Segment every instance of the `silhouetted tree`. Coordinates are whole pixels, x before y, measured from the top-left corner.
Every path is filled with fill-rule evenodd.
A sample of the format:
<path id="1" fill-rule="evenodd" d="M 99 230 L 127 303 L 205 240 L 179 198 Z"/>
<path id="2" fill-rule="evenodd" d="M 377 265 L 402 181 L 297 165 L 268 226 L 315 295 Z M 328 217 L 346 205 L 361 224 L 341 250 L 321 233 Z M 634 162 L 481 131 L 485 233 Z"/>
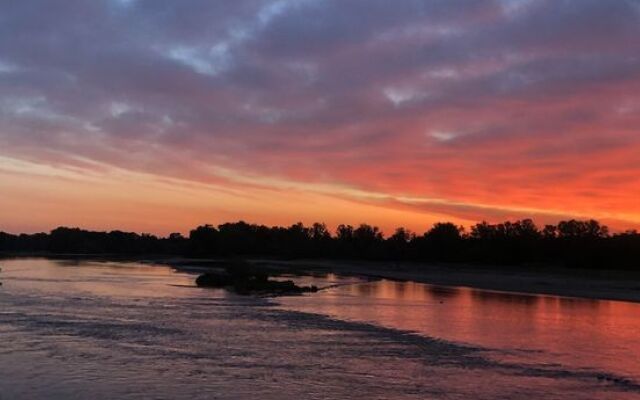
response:
<path id="1" fill-rule="evenodd" d="M 545 225 L 545 226 L 542 231 L 542 236 L 546 239 L 555 239 L 558 235 L 558 231 L 557 226 L 553 225 Z"/>
<path id="2" fill-rule="evenodd" d="M 192 256 L 202 256 L 215 254 L 219 250 L 218 243 L 220 234 L 218 230 L 211 225 L 202 225 L 193 230 L 190 231 L 189 238 L 189 250 Z"/>
<path id="3" fill-rule="evenodd" d="M 557 225 L 558 236 L 561 238 L 568 238 L 572 239 L 581 238 L 588 238 L 592 239 L 597 238 L 602 238 L 608 236 L 608 227 L 600 225 L 599 221 L 592 220 L 584 221 L 570 220 L 568 221 L 562 221 Z"/>
<path id="4" fill-rule="evenodd" d="M 415 239 L 415 235 L 409 230 L 405 228 L 401 227 L 395 230 L 394 234 L 389 237 L 386 241 L 387 245 L 387 252 L 388 258 L 399 260 L 404 259 L 411 258 L 413 254 L 410 254 L 410 246 L 411 242 Z"/>
<path id="5" fill-rule="evenodd" d="M 354 230 L 353 226 L 349 225 L 344 225 L 342 224 L 337 227 L 336 233 L 338 241 L 352 241 L 353 239 L 353 234 Z"/>
<path id="6" fill-rule="evenodd" d="M 463 235 L 464 229 L 450 222 L 435 223 L 430 230 L 423 235 L 422 241 L 418 242 L 422 256 L 431 259 L 441 261 L 454 261 L 459 258 L 461 249 L 463 244 Z"/>
<path id="7" fill-rule="evenodd" d="M 485 221 L 472 226 L 467 236 L 462 227 L 449 222 L 438 223 L 422 235 L 416 235 L 401 227 L 386 239 L 378 227 L 362 224 L 355 228 L 350 225 L 339 225 L 333 237 L 324 223 L 316 223 L 309 226 L 299 223 L 286 227 L 271 227 L 247 223 L 243 221 L 221 224 L 217 228 L 211 225 L 203 225 L 191 230 L 187 239 L 177 232 L 162 239 L 152 235 L 119 231 L 103 232 L 88 231 L 77 228 L 59 227 L 48 233 L 23 234 L 17 235 L 0 232 L 0 253 L 24 253 L 136 255 L 165 254 L 195 257 L 227 257 L 250 256 L 290 258 L 288 257 L 317 257 L 324 258 L 345 257 L 361 259 L 396 260 L 450 261 L 472 263 L 501 263 L 506 264 L 537 263 L 560 264 L 571 267 L 592 268 L 640 268 L 640 235 L 636 230 L 610 235 L 607 227 L 594 220 L 564 220 L 555 225 L 547 225 L 541 230 L 529 219 L 491 224 Z"/>

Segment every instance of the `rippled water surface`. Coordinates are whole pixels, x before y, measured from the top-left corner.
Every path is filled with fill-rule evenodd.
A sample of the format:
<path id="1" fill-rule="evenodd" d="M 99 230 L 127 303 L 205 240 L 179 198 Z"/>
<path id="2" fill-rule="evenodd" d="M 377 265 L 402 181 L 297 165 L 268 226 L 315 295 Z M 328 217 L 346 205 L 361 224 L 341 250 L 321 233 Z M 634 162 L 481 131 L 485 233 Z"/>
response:
<path id="1" fill-rule="evenodd" d="M 0 399 L 201 399 L 348 399 L 640 399 L 640 304 L 494 293 L 463 288 L 443 288 L 413 283 L 368 282 L 331 276 L 301 279 L 323 286 L 338 283 L 337 287 L 311 295 L 271 299 L 235 296 L 220 290 L 192 288 L 193 277 L 164 266 L 133 263 L 76 262 L 36 259 L 0 260 L 0 378 Z"/>

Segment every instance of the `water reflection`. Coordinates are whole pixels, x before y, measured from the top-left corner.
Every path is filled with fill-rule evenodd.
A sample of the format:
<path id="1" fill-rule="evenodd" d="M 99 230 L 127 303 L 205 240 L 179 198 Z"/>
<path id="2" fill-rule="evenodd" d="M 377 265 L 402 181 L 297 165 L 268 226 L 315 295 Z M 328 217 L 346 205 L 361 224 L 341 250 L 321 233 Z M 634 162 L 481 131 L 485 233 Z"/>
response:
<path id="1" fill-rule="evenodd" d="M 523 362 L 560 363 L 582 368 L 602 368 L 640 379 L 640 305 L 632 303 L 488 291 L 462 287 L 442 287 L 410 282 L 382 280 L 339 288 L 297 301 L 282 300 L 287 306 L 306 311 L 323 313 L 342 319 L 373 322 L 381 325 L 419 333 L 432 337 L 496 349 L 495 357 L 514 358 Z"/>
<path id="2" fill-rule="evenodd" d="M 350 286 L 349 289 L 352 294 L 381 299 L 390 299 L 408 301 L 433 301 L 455 296 L 459 295 L 459 289 L 454 287 L 442 287 L 425 285 L 413 282 L 408 282 L 383 280 L 379 281 L 366 283 Z"/>
<path id="3" fill-rule="evenodd" d="M 501 292 L 489 291 L 470 289 L 471 296 L 474 300 L 492 305 L 498 303 L 508 303 L 526 306 L 535 306 L 540 299 L 539 296 L 524 294 L 517 294 Z"/>
<path id="4" fill-rule="evenodd" d="M 10 399 L 124 398 L 220 399 L 343 398 L 443 399 L 546 398 L 563 399 L 588 398 L 616 400 L 637 398 L 640 388 L 622 383 L 615 387 L 596 379 L 601 370 L 640 381 L 638 334 L 640 306 L 636 304 L 510 294 L 391 281 L 367 282 L 335 276 L 295 277 L 320 286 L 338 286 L 312 295 L 271 299 L 233 296 L 224 291 L 193 288 L 193 277 L 162 266 L 127 263 L 12 260 L 1 274 L 5 285 L 0 290 L 0 397 Z M 421 335 L 406 335 L 404 331 L 413 331 Z"/>
<path id="5" fill-rule="evenodd" d="M 34 292 L 46 294 L 74 293 L 87 296 L 94 295 L 109 297 L 137 298 L 142 297 L 164 297 L 168 295 L 179 297 L 188 296 L 189 292 L 185 290 L 169 290 L 166 284 L 168 277 L 174 282 L 176 287 L 185 286 L 193 286 L 193 278 L 188 275 L 177 273 L 173 270 L 157 264 L 143 264 L 131 262 L 83 261 L 73 260 L 22 259 L 10 261 L 2 276 L 5 290 L 16 290 Z"/>

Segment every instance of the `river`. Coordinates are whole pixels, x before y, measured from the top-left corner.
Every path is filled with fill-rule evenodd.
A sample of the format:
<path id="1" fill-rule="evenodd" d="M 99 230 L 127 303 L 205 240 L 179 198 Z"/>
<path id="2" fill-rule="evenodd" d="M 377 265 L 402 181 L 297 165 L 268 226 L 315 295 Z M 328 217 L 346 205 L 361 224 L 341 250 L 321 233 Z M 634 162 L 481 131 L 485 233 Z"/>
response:
<path id="1" fill-rule="evenodd" d="M 160 265 L 114 262 L 71 261 L 40 259 L 0 260 L 0 399 L 317 399 L 640 399 L 640 304 L 543 296 L 510 294 L 464 288 L 447 288 L 409 282 L 368 281 L 331 275 L 296 278 L 302 282 L 337 286 L 311 295 L 275 298 L 242 297 L 219 290 L 194 288 L 194 276 Z"/>

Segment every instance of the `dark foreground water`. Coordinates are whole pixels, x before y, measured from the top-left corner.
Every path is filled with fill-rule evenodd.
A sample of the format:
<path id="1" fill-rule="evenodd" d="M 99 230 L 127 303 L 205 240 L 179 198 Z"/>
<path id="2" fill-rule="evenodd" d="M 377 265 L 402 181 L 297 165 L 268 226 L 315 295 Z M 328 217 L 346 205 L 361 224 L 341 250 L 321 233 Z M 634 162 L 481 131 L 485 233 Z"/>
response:
<path id="1" fill-rule="evenodd" d="M 304 278 L 321 284 L 355 282 L 313 295 L 273 299 L 238 297 L 221 291 L 192 288 L 193 277 L 165 267 L 126 263 L 71 262 L 25 259 L 1 261 L 0 286 L 0 399 L 380 399 L 640 399 L 640 304 L 570 299 L 547 296 L 529 296 L 385 281 L 366 283 L 332 277 Z"/>

